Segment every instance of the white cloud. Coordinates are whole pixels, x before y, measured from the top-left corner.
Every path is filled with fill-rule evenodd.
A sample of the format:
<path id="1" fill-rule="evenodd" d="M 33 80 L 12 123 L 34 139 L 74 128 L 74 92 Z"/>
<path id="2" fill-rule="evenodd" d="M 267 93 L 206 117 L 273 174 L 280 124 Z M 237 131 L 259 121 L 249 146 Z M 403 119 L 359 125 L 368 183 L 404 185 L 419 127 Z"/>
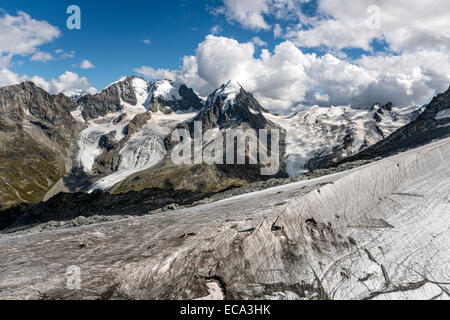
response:
<path id="1" fill-rule="evenodd" d="M 4 14 L 0 16 L 0 61 L 3 66 L 7 66 L 12 56 L 17 55 L 24 55 L 35 54 L 39 55 L 37 48 L 42 45 L 52 41 L 61 35 L 61 33 L 58 28 L 54 27 L 45 21 L 40 21 L 33 19 L 26 13 L 19 11 L 15 17 L 8 14 Z"/>
<path id="2" fill-rule="evenodd" d="M 268 0 L 248 0 L 244 1 L 240 0 L 224 0 L 224 7 L 223 11 L 228 19 L 238 21 L 242 25 L 250 29 L 262 29 L 266 30 L 270 29 L 270 25 L 265 21 L 264 15 L 269 13 L 269 5 Z"/>
<path id="3" fill-rule="evenodd" d="M 210 29 L 210 33 L 214 35 L 216 35 L 222 32 L 222 27 L 220 25 L 216 25 L 214 26 Z"/>
<path id="4" fill-rule="evenodd" d="M 176 78 L 176 72 L 165 69 L 155 69 L 151 67 L 146 66 L 142 66 L 142 67 L 133 70 L 139 74 L 151 79 L 160 79 L 175 80 Z"/>
<path id="5" fill-rule="evenodd" d="M 251 39 L 251 42 L 256 46 L 263 47 L 267 46 L 267 43 L 258 37 L 255 37 Z"/>
<path id="6" fill-rule="evenodd" d="M 279 38 L 281 37 L 283 33 L 283 29 L 279 24 L 275 24 L 273 28 L 274 39 L 275 38 Z"/>
<path id="7" fill-rule="evenodd" d="M 57 93 L 61 92 L 65 93 L 69 93 L 75 90 L 83 90 L 90 93 L 94 93 L 98 91 L 93 87 L 91 85 L 86 77 L 81 77 L 77 74 L 69 71 L 67 71 L 56 79 L 51 79 L 49 83 L 49 87 L 47 90 L 51 93 Z"/>
<path id="8" fill-rule="evenodd" d="M 284 36 L 300 46 L 311 47 L 325 46 L 331 48 L 362 48 L 370 51 L 373 39 L 385 40 L 392 51 L 399 52 L 413 51 L 420 49 L 443 47 L 450 48 L 450 2 L 446 0 L 418 1 L 399 0 L 395 1 L 383 0 L 319 0 L 318 10 L 319 18 L 310 19 L 302 22 L 307 24 L 309 28 L 305 29 L 303 24 L 299 24 Z"/>
<path id="9" fill-rule="evenodd" d="M 69 52 L 67 52 L 62 49 L 58 49 L 54 51 L 56 52 L 55 53 L 59 55 L 59 58 L 63 59 L 67 59 L 74 58 L 75 56 L 75 51 L 73 50 Z"/>
<path id="10" fill-rule="evenodd" d="M 53 59 L 53 57 L 50 53 L 39 51 L 38 51 L 29 59 L 32 61 L 36 61 L 45 62 L 49 61 Z"/>
<path id="11" fill-rule="evenodd" d="M 20 77 L 15 73 L 6 68 L 2 68 L 1 70 L 0 68 L 0 87 L 6 86 L 18 83 L 22 81 Z"/>
<path id="12" fill-rule="evenodd" d="M 80 68 L 85 69 L 91 69 L 96 67 L 91 63 L 91 62 L 87 60 L 83 60 L 80 66 Z"/>
<path id="13" fill-rule="evenodd" d="M 78 74 L 68 71 L 61 75 L 56 79 L 52 79 L 48 81 L 41 77 L 35 76 L 31 77 L 26 75 L 19 75 L 6 68 L 2 68 L 4 69 L 0 69 L 0 87 L 3 86 L 12 85 L 20 83 L 24 81 L 31 81 L 48 92 L 53 94 L 57 94 L 61 92 L 68 94 L 72 93 L 76 90 L 83 90 L 87 92 L 92 94 L 97 92 L 96 88 L 95 88 L 89 83 L 88 79 L 84 77 L 80 77 Z"/>
<path id="14" fill-rule="evenodd" d="M 141 67 L 135 71 L 150 78 L 167 78 L 181 82 L 193 87 L 204 97 L 216 88 L 230 79 L 238 80 L 247 90 L 252 92 L 265 107 L 273 111 L 293 111 L 305 105 L 338 105 L 369 106 L 376 102 L 384 103 L 391 101 L 397 105 L 423 104 L 435 94 L 436 90 L 443 91 L 447 89 L 450 82 L 450 54 L 444 51 L 430 50 L 398 56 L 382 56 L 364 57 L 357 61 L 352 62 L 331 54 L 320 56 L 304 53 L 291 42 L 286 41 L 276 46 L 272 53 L 264 48 L 259 56 L 255 56 L 255 48 L 252 42 L 240 43 L 234 39 L 209 35 L 198 47 L 195 56 L 185 56 L 181 70 L 154 69 L 150 67 Z"/>
<path id="15" fill-rule="evenodd" d="M 271 30 L 271 25 L 266 21 L 266 17 L 272 17 L 285 20 L 294 17 L 301 16 L 300 5 L 303 3 L 311 1 L 309 0 L 231 0 L 223 0 L 223 6 L 215 9 L 212 13 L 217 14 L 224 14 L 229 21 L 236 21 L 246 28 L 254 30 Z"/>
<path id="16" fill-rule="evenodd" d="M 143 43 L 147 45 L 150 45 L 151 44 L 151 40 L 147 39 L 143 39 L 145 40 L 142 40 L 142 44 Z"/>

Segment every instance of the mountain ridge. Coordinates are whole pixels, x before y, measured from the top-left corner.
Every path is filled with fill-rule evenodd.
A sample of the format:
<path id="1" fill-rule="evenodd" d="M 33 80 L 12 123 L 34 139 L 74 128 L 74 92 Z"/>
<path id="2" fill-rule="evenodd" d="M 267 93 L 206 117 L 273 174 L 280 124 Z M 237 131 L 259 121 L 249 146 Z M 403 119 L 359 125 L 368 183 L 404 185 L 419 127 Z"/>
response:
<path id="1" fill-rule="evenodd" d="M 131 76 L 115 82 L 96 94 L 84 94 L 75 101 L 63 94 L 51 95 L 30 82 L 8 87 L 7 91 L 22 90 L 15 99 L 11 99 L 11 94 L 0 94 L 0 114 L 8 114 L 8 124 L 3 120 L 3 126 L 10 129 L 20 122 L 27 121 L 27 128 L 32 127 L 30 141 L 45 139 L 43 144 L 53 151 L 41 151 L 51 154 L 64 149 L 63 156 L 55 155 L 60 168 L 55 173 L 33 201 L 40 201 L 44 192 L 54 195 L 61 191 L 92 191 L 99 188 L 119 193 L 151 187 L 173 187 L 185 190 L 215 192 L 267 178 L 258 174 L 259 166 L 245 165 L 240 167 L 220 165 L 206 166 L 178 167 L 168 164 L 168 155 L 172 147 L 168 138 L 175 129 L 186 128 L 192 135 L 195 121 L 201 121 L 203 130 L 214 129 L 224 132 L 232 128 L 245 129 L 276 129 L 280 131 L 281 165 L 280 177 L 288 175 L 293 176 L 334 165 L 343 159 L 360 152 L 383 139 L 415 117 L 421 117 L 418 110 L 401 109 L 389 104 L 384 105 L 376 104 L 368 108 L 332 107 L 328 108 L 312 107 L 291 116 L 273 115 L 236 81 L 230 80 L 214 91 L 204 101 L 191 89 L 184 85 L 167 80 L 148 81 L 141 77 Z M 189 183 L 189 176 L 193 173 L 199 180 L 198 184 Z M 158 177 L 155 185 L 147 183 L 150 177 Z M 321 138 L 308 144 L 307 136 Z M 16 191 L 2 191 L 13 198 Z M 6 108 L 9 99 L 15 102 L 13 107 Z M 9 200 L 9 204 L 21 203 L 21 199 Z M 54 109 L 48 110 L 52 103 L 56 105 Z M 28 108 L 33 98 L 33 107 Z"/>

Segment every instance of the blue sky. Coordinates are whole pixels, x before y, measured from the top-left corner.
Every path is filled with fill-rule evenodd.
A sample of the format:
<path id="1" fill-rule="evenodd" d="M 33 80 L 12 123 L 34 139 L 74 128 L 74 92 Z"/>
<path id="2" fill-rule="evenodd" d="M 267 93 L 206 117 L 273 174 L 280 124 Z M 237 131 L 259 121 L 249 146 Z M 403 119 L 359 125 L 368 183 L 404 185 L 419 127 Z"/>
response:
<path id="1" fill-rule="evenodd" d="M 19 73 L 30 74 L 38 74 L 45 78 L 57 77 L 68 69 L 88 78 L 96 88 L 102 88 L 122 76 L 134 73 L 134 69 L 142 65 L 150 65 L 156 68 L 178 68 L 184 55 L 194 54 L 197 46 L 211 31 L 218 24 L 221 28 L 221 35 L 229 36 L 241 42 L 247 41 L 256 36 L 255 31 L 243 29 L 236 23 L 227 23 L 225 16 L 216 16 L 210 13 L 210 9 L 219 5 L 219 1 L 174 0 L 156 1 L 129 0 L 125 2 L 114 0 L 102 0 L 88 1 L 84 0 L 70 1 L 38 0 L 34 1 L 24 0 L 0 0 L 0 7 L 12 16 L 19 10 L 27 13 L 34 19 L 47 21 L 60 29 L 63 35 L 54 41 L 41 47 L 42 51 L 53 52 L 61 48 L 67 52 L 75 51 L 75 59 L 57 59 L 42 63 L 38 61 L 33 62 L 21 56 L 14 57 L 12 70 Z M 72 4 L 76 4 L 81 8 L 82 18 L 82 30 L 68 30 L 66 26 L 66 8 Z M 257 36 L 273 47 L 275 43 L 271 30 L 258 32 Z M 81 63 L 85 58 L 95 65 L 95 69 L 83 70 L 72 65 Z M 151 40 L 150 46 L 141 40 Z M 20 60 L 23 65 L 17 65 Z"/>
<path id="2" fill-rule="evenodd" d="M 256 96 L 265 107 L 275 111 L 294 111 L 307 105 L 344 105 L 363 106 L 391 100 L 397 105 L 424 104 L 435 94 L 447 89 L 450 82 L 450 2 L 446 0 L 423 1 L 351 0 L 182 0 L 151 1 L 133 0 L 125 1 L 0 0 L 0 85 L 7 85 L 30 79 L 50 92 L 69 92 L 74 89 L 90 90 L 94 87 L 100 90 L 120 77 L 135 74 L 151 79 L 162 77 L 185 83 L 204 96 L 231 78 L 237 80 Z M 81 9 L 82 30 L 68 30 L 66 26 L 67 6 L 77 4 Z M 93 68 L 80 68 L 84 59 L 91 63 Z"/>
<path id="3" fill-rule="evenodd" d="M 0 0 L 0 7 L 10 14 L 14 14 L 17 10 L 21 10 L 31 15 L 34 19 L 47 21 L 61 30 L 62 36 L 53 42 L 40 49 L 51 52 L 61 48 L 68 52 L 75 50 L 75 59 L 70 59 L 49 61 L 44 64 L 37 62 L 30 62 L 20 56 L 15 57 L 14 61 L 25 61 L 22 66 L 15 65 L 12 70 L 22 73 L 36 73 L 46 78 L 54 77 L 69 69 L 89 77 L 90 82 L 97 87 L 101 88 L 123 75 L 131 74 L 136 67 L 143 64 L 151 64 L 156 67 L 175 68 L 180 64 L 179 58 L 186 54 L 194 51 L 198 43 L 208 34 L 211 27 L 220 20 L 207 12 L 202 1 L 127 1 L 125 5 L 123 1 L 107 1 L 103 0 L 89 1 L 80 0 L 76 1 L 82 11 L 82 30 L 67 30 L 66 25 L 66 9 L 74 1 L 50 1 Z M 79 63 L 84 59 L 89 59 L 97 68 L 85 71 L 73 68 L 72 64 Z M 152 44 L 146 45 L 141 41 L 145 39 L 150 39 Z"/>

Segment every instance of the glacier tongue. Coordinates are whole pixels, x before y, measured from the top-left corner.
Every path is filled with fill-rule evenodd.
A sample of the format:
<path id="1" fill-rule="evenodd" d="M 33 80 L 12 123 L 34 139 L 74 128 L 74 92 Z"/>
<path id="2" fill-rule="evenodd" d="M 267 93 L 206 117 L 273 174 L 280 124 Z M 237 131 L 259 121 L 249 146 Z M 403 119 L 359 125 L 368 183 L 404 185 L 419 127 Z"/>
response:
<path id="1" fill-rule="evenodd" d="M 167 80 L 155 81 L 150 83 L 141 78 L 133 77 L 131 83 L 136 96 L 137 103 L 133 106 L 121 100 L 122 111 L 109 114 L 103 117 L 90 121 L 87 128 L 82 131 L 78 139 L 79 152 L 78 159 L 80 164 L 84 171 L 91 174 L 97 157 L 104 152 L 99 146 L 100 137 L 115 131 L 114 141 L 119 141 L 125 138 L 124 130 L 137 115 L 147 112 L 148 103 L 155 96 L 170 100 L 181 99 L 178 93 L 180 86 Z M 119 152 L 120 161 L 118 170 L 95 183 L 89 188 L 90 192 L 97 189 L 107 189 L 137 172 L 148 169 L 160 162 L 164 157 L 166 152 L 163 141 L 177 125 L 184 121 L 192 119 L 197 113 L 191 110 L 190 112 L 165 114 L 153 111 L 151 120 L 138 132 L 131 136 Z M 77 110 L 72 113 L 79 121 L 81 110 Z"/>
<path id="2" fill-rule="evenodd" d="M 150 168 L 161 162 L 166 154 L 166 150 L 164 144 L 164 138 L 168 136 L 175 128 L 179 124 L 195 117 L 196 113 L 182 113 L 166 115 L 159 112 L 152 114 L 152 119 L 137 133 L 130 138 L 119 153 L 120 157 L 119 169 L 112 174 L 105 177 L 94 184 L 89 189 L 89 193 L 97 189 L 106 190 L 117 184 L 133 174 Z"/>

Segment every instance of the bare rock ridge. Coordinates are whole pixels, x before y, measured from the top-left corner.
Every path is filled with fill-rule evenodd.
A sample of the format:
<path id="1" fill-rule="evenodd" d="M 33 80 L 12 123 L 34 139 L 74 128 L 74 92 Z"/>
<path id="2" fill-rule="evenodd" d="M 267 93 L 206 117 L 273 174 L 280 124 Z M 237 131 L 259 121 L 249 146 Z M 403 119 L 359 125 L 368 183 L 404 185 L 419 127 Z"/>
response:
<path id="1" fill-rule="evenodd" d="M 109 113 L 116 112 L 122 110 L 122 101 L 132 105 L 137 105 L 137 100 L 136 95 L 132 87 L 132 78 L 128 78 L 113 84 L 106 88 L 100 93 L 93 95 L 84 95 L 76 102 L 81 106 L 83 118 L 89 120 L 105 116 Z"/>
<path id="2" fill-rule="evenodd" d="M 194 208 L 76 229 L 1 239 L 0 298 L 75 299 L 194 299 L 210 296 L 219 287 L 224 299 L 448 299 L 450 287 L 450 193 L 450 168 L 447 160 L 450 156 L 450 139 L 444 139 L 350 171 L 309 181 L 287 185 Z M 79 267 L 82 277 L 81 290 L 67 290 L 66 268 L 72 265 Z"/>

